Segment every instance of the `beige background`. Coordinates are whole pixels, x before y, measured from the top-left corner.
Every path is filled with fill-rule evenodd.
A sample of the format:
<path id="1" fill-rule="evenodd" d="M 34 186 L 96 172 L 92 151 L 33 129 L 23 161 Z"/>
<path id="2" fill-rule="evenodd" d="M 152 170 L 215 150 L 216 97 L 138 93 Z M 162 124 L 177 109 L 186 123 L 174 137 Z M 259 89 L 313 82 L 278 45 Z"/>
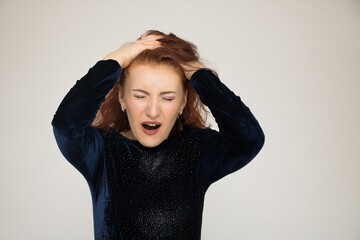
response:
<path id="1" fill-rule="evenodd" d="M 0 239 L 8 240 L 19 239 L 93 239 L 91 197 L 85 180 L 61 155 L 55 143 L 50 123 L 60 101 L 73 84 L 101 57 L 126 41 L 133 40 L 147 29 L 157 29 L 176 34 L 195 43 L 199 48 L 201 55 L 211 63 L 226 84 L 244 99 L 260 121 L 266 134 L 266 146 L 255 160 L 242 170 L 225 178 L 211 187 L 206 196 L 203 225 L 203 239 L 210 240 L 226 239 L 236 240 L 240 239 L 301 240 L 307 239 L 346 240 L 360 239 L 360 139 L 360 1 L 350 0 L 298 1 L 294 0 L 202 1 L 122 1 L 118 0 L 90 1 L 24 1 L 0 0 L 0 108 L 0 139 L 1 143 L 0 160 Z"/>

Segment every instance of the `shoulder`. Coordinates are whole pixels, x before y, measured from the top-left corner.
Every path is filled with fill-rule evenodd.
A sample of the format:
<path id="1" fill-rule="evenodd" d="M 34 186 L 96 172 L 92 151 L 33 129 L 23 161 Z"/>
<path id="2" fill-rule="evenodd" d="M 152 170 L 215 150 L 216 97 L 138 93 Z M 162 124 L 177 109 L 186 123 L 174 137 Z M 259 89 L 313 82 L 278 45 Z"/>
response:
<path id="1" fill-rule="evenodd" d="M 205 141 L 206 141 L 206 139 L 219 135 L 219 132 L 210 128 L 194 128 L 189 127 L 185 128 L 177 134 L 179 138 L 182 138 L 187 140 L 188 141 L 196 142 L 201 143 Z"/>

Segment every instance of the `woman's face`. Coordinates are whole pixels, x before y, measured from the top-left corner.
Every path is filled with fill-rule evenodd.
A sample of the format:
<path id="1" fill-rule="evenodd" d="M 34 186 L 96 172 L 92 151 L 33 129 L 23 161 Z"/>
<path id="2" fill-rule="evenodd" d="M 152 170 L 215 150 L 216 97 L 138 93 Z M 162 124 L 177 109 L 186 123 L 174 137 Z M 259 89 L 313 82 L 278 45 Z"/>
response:
<path id="1" fill-rule="evenodd" d="M 176 70 L 166 65 L 136 64 L 135 66 L 131 66 L 125 82 L 123 94 L 119 98 L 120 103 L 126 111 L 130 127 L 130 131 L 124 133 L 128 138 L 136 140 L 146 147 L 155 147 L 167 139 L 179 114 L 185 106 L 186 102 L 186 94 L 184 90 L 181 77 Z"/>

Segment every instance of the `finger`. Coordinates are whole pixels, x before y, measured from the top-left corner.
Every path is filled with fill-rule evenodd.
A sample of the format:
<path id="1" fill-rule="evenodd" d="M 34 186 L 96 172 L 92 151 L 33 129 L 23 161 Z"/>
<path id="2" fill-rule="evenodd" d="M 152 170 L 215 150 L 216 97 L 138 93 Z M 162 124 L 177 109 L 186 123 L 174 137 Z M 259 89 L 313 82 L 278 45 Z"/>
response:
<path id="1" fill-rule="evenodd" d="M 161 42 L 155 40 L 151 41 L 141 42 L 142 45 L 147 49 L 153 49 L 157 48 L 161 46 Z"/>
<path id="2" fill-rule="evenodd" d="M 151 40 L 149 41 L 153 40 L 157 40 L 163 38 L 163 36 L 161 35 L 146 35 L 148 36 L 141 37 L 140 40 L 146 41 Z"/>
<path id="3" fill-rule="evenodd" d="M 149 38 L 140 40 L 140 44 L 141 43 L 145 45 L 154 44 L 158 44 L 161 42 L 157 40 L 161 39 L 162 38 L 158 36 L 154 38 Z"/>
<path id="4" fill-rule="evenodd" d="M 144 45 L 154 44 L 158 44 L 161 42 L 157 40 L 147 40 L 145 41 L 141 41 L 140 43 Z"/>
<path id="5" fill-rule="evenodd" d="M 155 49 L 159 47 L 161 47 L 161 43 L 160 42 L 156 42 L 151 44 L 146 44 L 144 45 L 146 49 L 150 49 L 151 50 Z"/>
<path id="6" fill-rule="evenodd" d="M 162 44 L 158 41 L 156 41 L 160 38 L 155 38 L 157 39 L 145 39 L 139 40 L 133 43 L 135 43 L 140 44 L 144 46 L 157 45 Z"/>

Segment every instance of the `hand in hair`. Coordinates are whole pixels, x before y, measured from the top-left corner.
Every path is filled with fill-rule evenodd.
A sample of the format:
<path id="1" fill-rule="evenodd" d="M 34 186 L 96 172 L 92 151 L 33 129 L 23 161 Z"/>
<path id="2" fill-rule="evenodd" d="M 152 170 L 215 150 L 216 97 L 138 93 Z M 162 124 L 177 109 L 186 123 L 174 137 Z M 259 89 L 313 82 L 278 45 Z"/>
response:
<path id="1" fill-rule="evenodd" d="M 124 44 L 119 48 L 106 55 L 103 59 L 103 60 L 107 60 L 112 59 L 117 61 L 123 69 L 127 67 L 131 62 L 137 56 L 143 51 L 147 49 L 154 49 L 161 46 L 161 43 L 158 41 L 156 41 L 162 37 L 158 35 L 148 35 L 134 42 Z"/>
<path id="2" fill-rule="evenodd" d="M 198 61 L 193 61 L 195 62 L 191 62 L 184 64 L 182 64 L 182 67 L 184 70 L 185 75 L 187 79 L 190 79 L 193 74 L 194 73 L 198 70 L 204 68 L 206 68 L 202 63 Z"/>

